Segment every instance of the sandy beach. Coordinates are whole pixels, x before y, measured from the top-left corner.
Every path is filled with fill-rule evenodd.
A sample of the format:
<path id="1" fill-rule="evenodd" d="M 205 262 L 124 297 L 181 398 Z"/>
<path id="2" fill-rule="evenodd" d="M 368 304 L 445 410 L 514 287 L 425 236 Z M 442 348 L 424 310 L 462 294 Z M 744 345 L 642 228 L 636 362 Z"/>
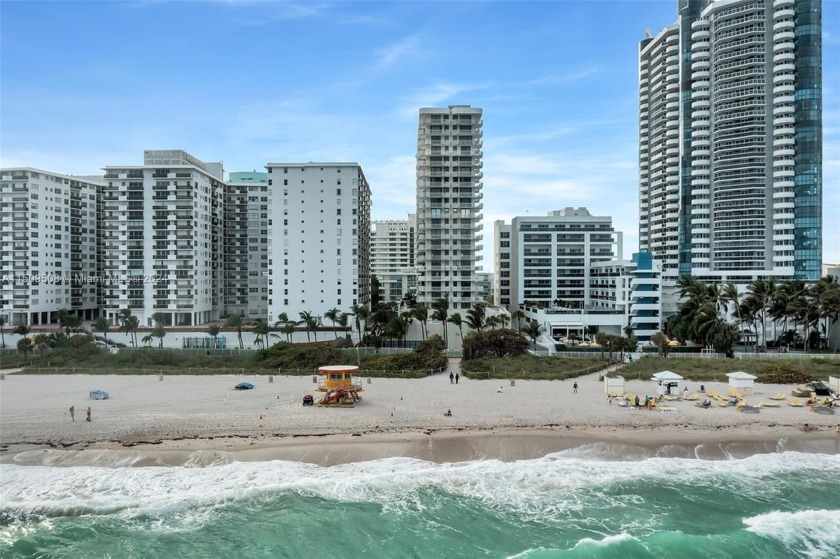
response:
<path id="1" fill-rule="evenodd" d="M 573 381 L 511 381 L 462 379 L 455 386 L 445 374 L 416 379 L 362 379 L 365 390 L 362 402 L 353 409 L 302 407 L 303 394 L 317 394 L 311 377 L 228 376 L 175 376 L 69 375 L 42 376 L 7 374 L 0 384 L 0 462 L 70 464 L 97 462 L 116 465 L 207 463 L 222 460 L 288 459 L 327 465 L 393 456 L 407 456 L 442 462 L 487 458 L 510 460 L 533 457 L 590 443 L 604 443 L 614 449 L 623 445 L 657 455 L 683 456 L 747 454 L 810 445 L 817 451 L 838 452 L 834 431 L 840 416 L 818 414 L 782 403 L 778 408 L 762 408 L 759 414 L 743 414 L 733 407 L 702 409 L 687 401 L 664 402 L 672 411 L 635 410 L 609 403 L 597 374 L 579 378 L 577 394 L 573 392 Z M 757 385 L 749 403 L 756 404 L 779 392 L 790 393 L 790 385 Z M 653 381 L 632 380 L 625 386 L 630 393 L 655 394 Z M 108 400 L 89 400 L 88 393 L 96 388 L 110 392 Z M 705 383 L 705 387 L 725 394 L 728 389 L 724 382 Z M 241 380 L 255 384 L 254 390 L 237 391 L 232 388 Z M 71 421 L 69 406 L 75 406 L 75 421 Z M 84 421 L 89 405 L 93 421 Z M 802 430 L 806 423 L 814 429 L 807 433 Z M 693 393 L 700 386 L 689 384 Z"/>

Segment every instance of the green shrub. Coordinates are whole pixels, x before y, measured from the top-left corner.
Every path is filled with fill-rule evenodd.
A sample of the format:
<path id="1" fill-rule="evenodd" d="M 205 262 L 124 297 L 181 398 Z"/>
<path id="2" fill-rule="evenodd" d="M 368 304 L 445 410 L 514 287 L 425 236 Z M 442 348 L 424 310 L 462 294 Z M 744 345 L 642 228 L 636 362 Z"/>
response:
<path id="1" fill-rule="evenodd" d="M 463 341 L 463 361 L 485 358 L 515 357 L 527 353 L 528 341 L 516 331 L 505 328 L 479 332 L 475 331 L 467 335 Z"/>

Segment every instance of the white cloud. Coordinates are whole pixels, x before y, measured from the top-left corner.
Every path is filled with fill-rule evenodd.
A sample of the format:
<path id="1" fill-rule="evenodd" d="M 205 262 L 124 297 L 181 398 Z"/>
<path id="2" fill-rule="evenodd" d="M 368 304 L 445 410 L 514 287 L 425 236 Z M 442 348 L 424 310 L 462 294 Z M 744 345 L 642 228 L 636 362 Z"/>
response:
<path id="1" fill-rule="evenodd" d="M 419 36 L 413 35 L 393 44 L 376 51 L 376 58 L 375 69 L 380 71 L 385 70 L 391 67 L 397 62 L 403 58 L 418 54 Z"/>

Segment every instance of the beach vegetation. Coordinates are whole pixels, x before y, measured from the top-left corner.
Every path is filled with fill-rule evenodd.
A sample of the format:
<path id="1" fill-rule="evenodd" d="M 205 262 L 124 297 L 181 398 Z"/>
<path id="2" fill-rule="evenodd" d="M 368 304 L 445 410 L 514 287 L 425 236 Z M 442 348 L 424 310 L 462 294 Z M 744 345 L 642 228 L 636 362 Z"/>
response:
<path id="1" fill-rule="evenodd" d="M 365 360 L 363 365 L 367 375 L 367 370 L 389 371 L 393 372 L 410 370 L 427 372 L 442 370 L 447 366 L 447 358 L 445 354 L 445 343 L 442 337 L 436 334 L 421 342 L 412 352 L 383 356 L 377 356 Z"/>
<path id="2" fill-rule="evenodd" d="M 344 353 L 329 343 L 293 344 L 281 341 L 264 350 L 258 351 L 254 361 L 263 369 L 307 369 L 312 370 L 318 367 L 345 362 Z"/>
<path id="3" fill-rule="evenodd" d="M 673 371 L 689 380 L 702 381 L 727 381 L 726 374 L 740 369 L 756 376 L 756 382 L 763 383 L 780 384 L 800 382 L 794 379 L 801 374 L 803 378 L 827 380 L 828 376 L 840 376 L 840 359 L 822 359 L 818 358 L 802 359 L 786 359 L 782 363 L 777 359 L 764 359 L 740 360 L 736 363 L 729 359 L 695 358 L 688 357 L 677 359 L 651 356 L 644 357 L 622 367 L 618 373 L 629 379 L 637 378 L 648 379 L 655 373 L 665 370 Z"/>
<path id="4" fill-rule="evenodd" d="M 444 333 L 444 339 L 448 341 L 448 324 L 450 303 L 448 297 L 444 296 L 435 300 L 432 304 L 432 311 L 431 319 L 442 322 Z"/>
<path id="5" fill-rule="evenodd" d="M 468 334 L 463 340 L 463 360 L 467 361 L 477 359 L 490 358 L 513 357 L 526 353 L 528 348 L 528 341 L 515 331 L 507 328 L 484 331 L 474 331 Z"/>
<path id="6" fill-rule="evenodd" d="M 570 358 L 550 356 L 536 356 L 525 353 L 521 355 L 496 358 L 485 357 L 469 360 L 462 360 L 461 365 L 462 374 L 469 378 L 476 379 L 504 378 L 528 380 L 559 380 L 578 377 L 602 370 L 609 366 L 609 361 L 595 356 L 588 358 Z"/>

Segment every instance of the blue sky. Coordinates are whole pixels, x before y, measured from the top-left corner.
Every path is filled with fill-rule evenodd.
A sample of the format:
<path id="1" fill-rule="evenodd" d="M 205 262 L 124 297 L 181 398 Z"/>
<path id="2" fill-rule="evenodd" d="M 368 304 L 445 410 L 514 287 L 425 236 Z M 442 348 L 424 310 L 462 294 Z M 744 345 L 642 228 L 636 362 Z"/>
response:
<path id="1" fill-rule="evenodd" d="M 206 161 L 223 160 L 227 171 L 261 170 L 268 161 L 358 161 L 373 187 L 373 219 L 404 219 L 415 204 L 415 160 L 418 108 L 468 103 L 484 109 L 484 268 L 492 272 L 492 222 L 518 215 L 537 215 L 568 206 L 587 206 L 594 215 L 611 215 L 617 228 L 625 232 L 625 255 L 637 249 L 637 48 L 647 28 L 655 34 L 675 20 L 677 0 L 509 2 L 273 2 L 263 1 L 22 2 L 0 1 L 0 166 L 30 166 L 71 174 L 94 174 L 104 165 L 142 164 L 142 150 L 181 148 Z M 824 262 L 840 261 L 840 0 L 824 0 Z"/>

